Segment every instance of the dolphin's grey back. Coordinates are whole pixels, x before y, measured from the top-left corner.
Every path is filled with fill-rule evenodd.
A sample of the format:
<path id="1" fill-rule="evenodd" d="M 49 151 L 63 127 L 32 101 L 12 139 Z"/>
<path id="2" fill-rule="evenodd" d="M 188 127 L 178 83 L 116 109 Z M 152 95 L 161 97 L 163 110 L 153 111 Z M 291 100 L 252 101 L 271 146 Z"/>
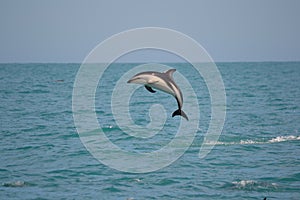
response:
<path id="1" fill-rule="evenodd" d="M 173 78 L 173 73 L 177 70 L 175 69 L 169 69 L 171 70 L 167 70 L 167 71 L 162 73 L 153 71 L 148 71 L 139 73 L 135 76 L 137 76 L 141 74 L 147 74 L 156 76 L 160 78 L 165 81 L 167 85 L 171 88 L 172 88 L 172 85 L 169 83 L 172 83 L 180 92 L 181 94 L 181 92 L 178 87 Z"/>

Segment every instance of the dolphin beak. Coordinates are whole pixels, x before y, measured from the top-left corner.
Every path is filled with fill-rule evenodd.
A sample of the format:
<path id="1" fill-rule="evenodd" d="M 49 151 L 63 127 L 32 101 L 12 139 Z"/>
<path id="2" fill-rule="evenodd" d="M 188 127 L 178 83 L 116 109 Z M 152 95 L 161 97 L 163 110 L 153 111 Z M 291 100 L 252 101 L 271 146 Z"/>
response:
<path id="1" fill-rule="evenodd" d="M 139 78 L 133 77 L 126 82 L 128 83 L 135 83 L 133 82 Z"/>
<path id="2" fill-rule="evenodd" d="M 132 81 L 132 79 L 131 79 L 127 81 L 127 83 L 131 83 Z"/>

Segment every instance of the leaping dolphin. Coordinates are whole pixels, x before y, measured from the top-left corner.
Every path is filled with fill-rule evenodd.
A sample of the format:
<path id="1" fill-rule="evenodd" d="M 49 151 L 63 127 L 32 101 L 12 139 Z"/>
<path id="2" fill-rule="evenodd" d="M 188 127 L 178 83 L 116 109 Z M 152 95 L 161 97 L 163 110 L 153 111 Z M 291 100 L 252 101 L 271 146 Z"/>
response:
<path id="1" fill-rule="evenodd" d="M 174 96 L 176 99 L 178 105 L 178 109 L 177 110 L 173 112 L 172 117 L 179 115 L 183 117 L 187 120 L 189 119 L 182 109 L 183 101 L 182 93 L 181 91 L 174 81 L 173 77 L 173 73 L 177 70 L 175 69 L 170 69 L 163 73 L 152 71 L 142 72 L 137 74 L 127 81 L 127 83 L 133 83 L 140 84 L 144 85 L 147 90 L 152 93 L 153 93 L 157 92 L 151 88 L 154 88 L 163 91 Z"/>

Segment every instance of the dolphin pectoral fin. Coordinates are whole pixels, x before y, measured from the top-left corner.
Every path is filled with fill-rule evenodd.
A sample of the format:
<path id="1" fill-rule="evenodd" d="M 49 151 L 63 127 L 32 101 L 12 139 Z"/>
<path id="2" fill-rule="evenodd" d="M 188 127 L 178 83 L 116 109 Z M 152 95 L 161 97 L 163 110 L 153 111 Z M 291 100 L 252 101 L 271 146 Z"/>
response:
<path id="1" fill-rule="evenodd" d="M 172 117 L 177 116 L 175 115 L 179 115 L 183 117 L 187 120 L 189 120 L 187 116 L 184 112 L 183 110 L 179 109 L 175 111 L 174 111 L 172 115 Z"/>
<path id="2" fill-rule="evenodd" d="M 157 92 L 155 91 L 150 87 L 146 85 L 145 84 L 145 88 L 150 92 L 153 93 Z"/>

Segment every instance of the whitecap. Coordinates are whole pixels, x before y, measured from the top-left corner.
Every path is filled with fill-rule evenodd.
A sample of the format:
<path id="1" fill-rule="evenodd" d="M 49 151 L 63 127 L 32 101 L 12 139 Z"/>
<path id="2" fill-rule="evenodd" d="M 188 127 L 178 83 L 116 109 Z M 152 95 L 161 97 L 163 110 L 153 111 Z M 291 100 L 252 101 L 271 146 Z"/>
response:
<path id="1" fill-rule="evenodd" d="M 245 188 L 246 186 L 253 185 L 257 183 L 257 181 L 251 180 L 243 180 L 239 181 L 233 181 L 232 184 L 237 188 Z"/>
<path id="2" fill-rule="evenodd" d="M 272 189 L 270 190 L 276 189 L 278 188 L 278 184 L 276 183 L 261 182 L 253 180 L 241 180 L 239 181 L 233 181 L 232 184 L 233 188 L 237 189 L 248 190 L 259 190 Z"/>
<path id="3" fill-rule="evenodd" d="M 263 143 L 263 142 L 251 140 L 242 140 L 238 143 L 241 144 L 259 144 Z"/>
<path id="4" fill-rule="evenodd" d="M 278 136 L 274 138 L 268 139 L 270 140 L 253 140 L 249 139 L 245 140 L 241 140 L 236 142 L 229 142 L 219 141 L 215 142 L 207 141 L 204 143 L 207 145 L 241 145 L 258 144 L 263 144 L 274 143 L 278 143 L 282 142 L 291 141 L 300 140 L 300 136 L 295 136 L 292 135 L 288 136 Z"/>
<path id="5" fill-rule="evenodd" d="M 135 182 L 142 182 L 142 180 L 138 178 L 134 179 Z"/>
<path id="6" fill-rule="evenodd" d="M 300 140 L 300 136 L 295 136 L 292 135 L 288 136 L 280 136 L 273 138 L 268 141 L 270 143 L 283 142 L 287 141 Z"/>
<path id="7" fill-rule="evenodd" d="M 26 182 L 18 180 L 19 181 L 10 182 L 1 184 L 4 186 L 7 187 L 23 187 L 27 185 Z"/>

